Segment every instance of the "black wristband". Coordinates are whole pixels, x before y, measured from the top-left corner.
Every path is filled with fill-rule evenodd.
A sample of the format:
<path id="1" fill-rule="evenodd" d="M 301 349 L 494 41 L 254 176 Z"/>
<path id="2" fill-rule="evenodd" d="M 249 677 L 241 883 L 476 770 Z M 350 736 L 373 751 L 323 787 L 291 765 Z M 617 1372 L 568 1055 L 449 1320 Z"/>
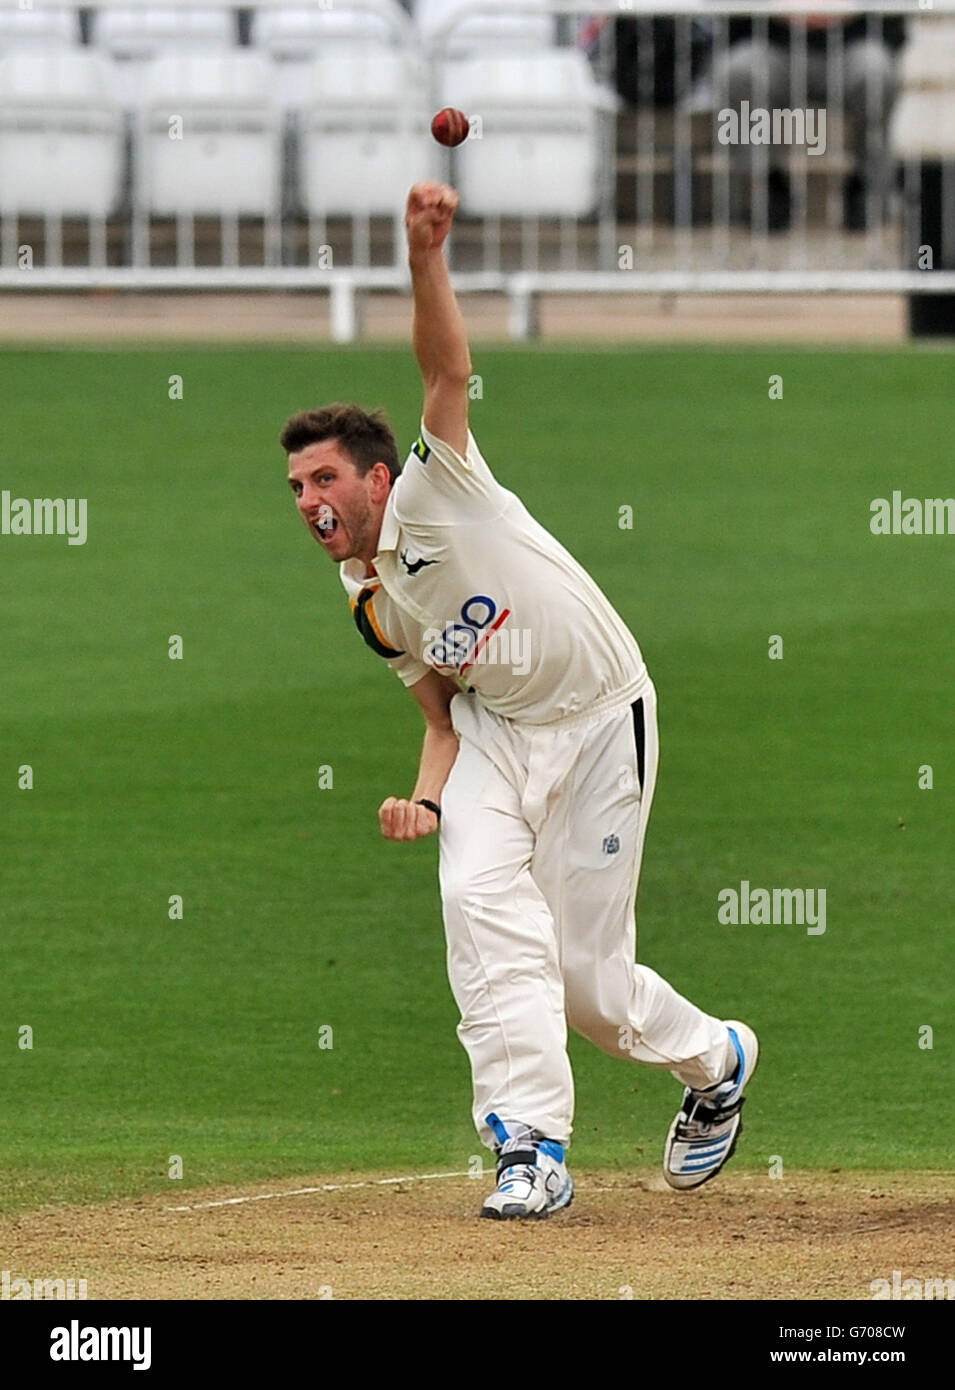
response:
<path id="1" fill-rule="evenodd" d="M 428 799 L 418 799 L 416 803 L 424 806 L 435 814 L 440 825 L 441 817 L 441 810 L 439 805 Z"/>

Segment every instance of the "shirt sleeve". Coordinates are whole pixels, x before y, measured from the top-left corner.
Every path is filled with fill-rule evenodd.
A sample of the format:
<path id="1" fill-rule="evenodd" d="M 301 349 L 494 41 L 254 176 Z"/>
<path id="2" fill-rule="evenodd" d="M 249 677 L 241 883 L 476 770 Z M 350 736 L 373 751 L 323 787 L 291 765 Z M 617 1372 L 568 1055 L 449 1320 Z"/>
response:
<path id="1" fill-rule="evenodd" d="M 425 516 L 431 521 L 455 523 L 470 515 L 477 519 L 498 517 L 507 505 L 510 495 L 497 481 L 483 457 L 473 436 L 469 430 L 466 456 L 462 457 L 451 446 L 428 431 L 422 421 L 420 434 L 402 470 L 402 486 L 396 494 L 396 515 L 400 521 L 411 523 Z"/>
<path id="2" fill-rule="evenodd" d="M 406 687 L 410 687 L 416 684 L 428 674 L 433 668 L 408 653 L 404 653 L 399 657 L 388 659 L 387 664 L 396 674 Z"/>

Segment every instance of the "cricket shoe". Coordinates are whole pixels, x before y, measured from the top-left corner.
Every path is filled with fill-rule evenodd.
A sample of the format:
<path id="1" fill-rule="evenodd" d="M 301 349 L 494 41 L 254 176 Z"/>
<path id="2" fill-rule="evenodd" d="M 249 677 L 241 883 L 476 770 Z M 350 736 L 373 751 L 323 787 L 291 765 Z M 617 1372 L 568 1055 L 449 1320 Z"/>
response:
<path id="1" fill-rule="evenodd" d="M 519 1219 L 542 1219 L 570 1204 L 574 1194 L 573 1181 L 564 1162 L 564 1147 L 553 1140 L 530 1138 L 526 1134 L 506 1139 L 498 1150 L 497 1186 L 484 1202 L 481 1213 L 482 1217 L 498 1220 Z"/>
<path id="2" fill-rule="evenodd" d="M 671 1126 L 666 1141 L 663 1168 L 665 1179 L 671 1187 L 681 1190 L 692 1189 L 715 1177 L 733 1154 L 742 1128 L 741 1112 L 744 1101 L 743 1091 L 754 1071 L 758 1060 L 758 1043 L 755 1033 L 745 1024 L 731 1019 L 725 1023 L 739 1059 L 736 1071 L 730 1079 L 704 1090 L 685 1089 L 682 1105 Z"/>

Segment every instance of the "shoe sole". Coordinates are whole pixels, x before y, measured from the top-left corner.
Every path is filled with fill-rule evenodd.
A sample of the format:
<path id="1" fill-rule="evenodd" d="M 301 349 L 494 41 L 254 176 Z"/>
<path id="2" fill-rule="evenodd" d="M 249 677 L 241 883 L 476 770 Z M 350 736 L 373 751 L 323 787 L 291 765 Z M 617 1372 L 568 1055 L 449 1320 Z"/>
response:
<path id="1" fill-rule="evenodd" d="M 664 1161 L 663 1167 L 664 1178 L 672 1190 L 682 1192 L 696 1190 L 719 1175 L 736 1152 L 739 1137 L 743 1130 L 742 1110 L 740 1111 L 738 1124 L 733 1135 L 728 1151 L 719 1166 L 706 1173 L 699 1181 L 691 1183 L 674 1183 Z M 724 1020 L 725 1026 L 733 1029 L 739 1037 L 741 1029 L 751 1036 L 755 1045 L 755 1057 L 749 1069 L 745 1070 L 740 1089 L 743 1091 L 755 1073 L 759 1062 L 761 1051 L 757 1036 L 751 1028 L 737 1020 Z M 679 1114 L 671 1125 L 667 1138 L 665 1151 L 668 1151 L 679 1119 Z"/>
<path id="2" fill-rule="evenodd" d="M 537 1220 L 544 1219 L 549 1215 L 549 1211 L 546 1207 L 536 1211 L 528 1212 L 514 1204 L 508 1204 L 500 1210 L 492 1208 L 482 1208 L 481 1214 L 482 1218 L 497 1220 Z"/>

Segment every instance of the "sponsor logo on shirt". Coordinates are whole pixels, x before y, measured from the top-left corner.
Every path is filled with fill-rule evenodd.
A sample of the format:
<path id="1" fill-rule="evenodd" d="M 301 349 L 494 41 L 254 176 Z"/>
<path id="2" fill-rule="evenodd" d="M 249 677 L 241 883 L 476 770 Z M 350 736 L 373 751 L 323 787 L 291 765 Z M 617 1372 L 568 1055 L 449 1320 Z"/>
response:
<path id="1" fill-rule="evenodd" d="M 498 612 L 498 606 L 490 596 L 480 594 L 469 597 L 460 608 L 460 619 L 448 623 L 424 649 L 423 658 L 429 664 L 440 667 L 449 667 L 463 674 L 479 660 L 489 641 L 510 615 L 510 609 L 505 608 Z"/>

